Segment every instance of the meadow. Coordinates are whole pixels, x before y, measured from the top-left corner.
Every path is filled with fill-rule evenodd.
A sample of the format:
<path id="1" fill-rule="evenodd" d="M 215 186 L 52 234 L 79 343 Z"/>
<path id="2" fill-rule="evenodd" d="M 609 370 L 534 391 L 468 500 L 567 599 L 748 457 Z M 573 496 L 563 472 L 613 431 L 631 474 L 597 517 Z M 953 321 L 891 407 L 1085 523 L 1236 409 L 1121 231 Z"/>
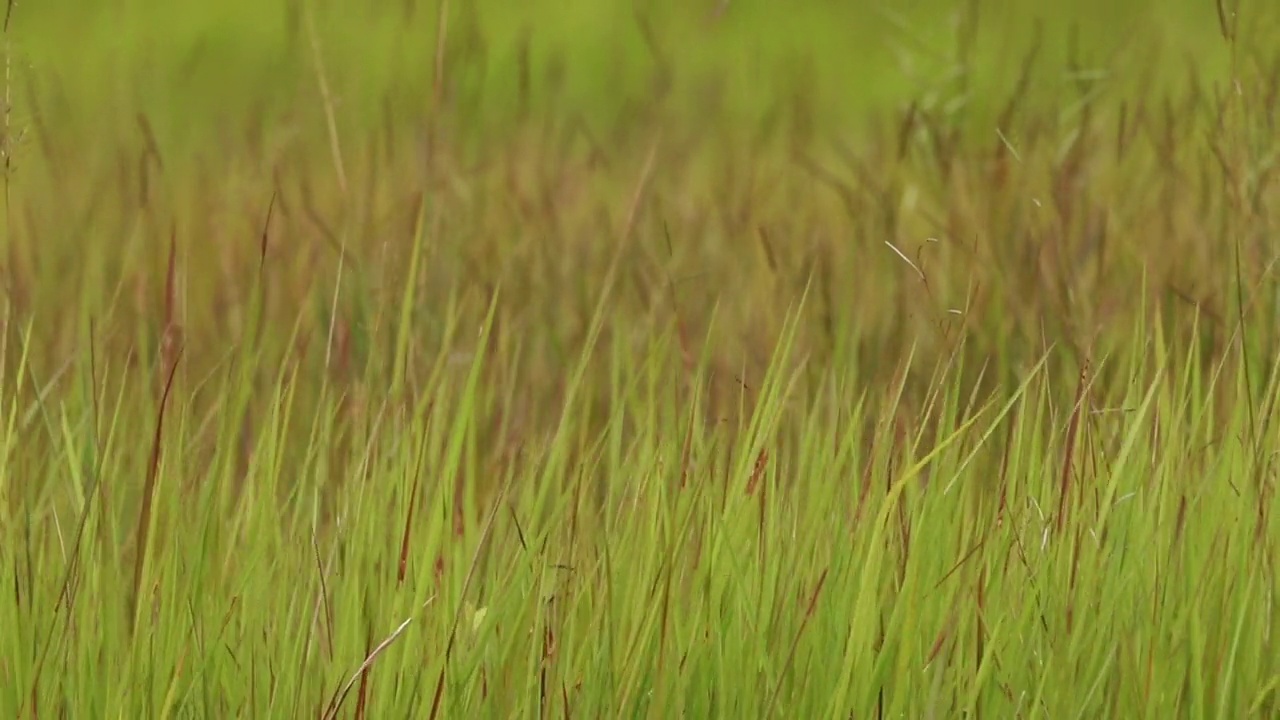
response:
<path id="1" fill-rule="evenodd" d="M 586 2 L 239 0 L 211 3 L 8 3 L 3 30 L 0 370 L 0 714 L 7 717 L 634 718 L 1280 718 L 1280 523 L 1276 497 L 1280 386 L 1280 9 L 1259 0 L 1008 2 Z"/>

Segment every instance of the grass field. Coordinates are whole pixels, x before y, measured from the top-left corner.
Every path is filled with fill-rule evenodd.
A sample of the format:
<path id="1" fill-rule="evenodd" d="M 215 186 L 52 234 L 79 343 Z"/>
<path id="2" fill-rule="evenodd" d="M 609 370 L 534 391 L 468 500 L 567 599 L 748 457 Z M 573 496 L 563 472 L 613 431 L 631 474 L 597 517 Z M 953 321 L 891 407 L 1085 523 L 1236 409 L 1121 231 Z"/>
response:
<path id="1" fill-rule="evenodd" d="M 1280 448 L 1280 179 L 1280 9 L 1259 0 L 1086 1 L 1069 10 L 1030 2 L 570 3 L 114 0 L 10 5 L 5 29 L 0 339 L 0 715 L 7 717 L 304 717 L 1271 718 L 1280 716 L 1280 523 L 1275 490 Z"/>

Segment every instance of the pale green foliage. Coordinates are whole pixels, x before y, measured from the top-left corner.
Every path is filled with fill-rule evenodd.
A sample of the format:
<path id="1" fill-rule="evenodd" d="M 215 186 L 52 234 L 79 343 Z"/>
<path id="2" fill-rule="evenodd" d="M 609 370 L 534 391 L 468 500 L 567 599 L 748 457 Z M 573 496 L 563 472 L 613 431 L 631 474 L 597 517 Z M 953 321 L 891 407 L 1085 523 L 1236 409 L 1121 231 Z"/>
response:
<path id="1" fill-rule="evenodd" d="M 651 26 L 680 93 L 642 82 L 615 85 L 581 54 L 565 95 L 543 85 L 527 108 L 482 100 L 509 91 L 521 63 L 514 19 L 453 9 L 453 34 L 435 32 L 433 10 L 408 3 L 345 16 L 322 3 L 304 3 L 240 38 L 245 57 L 287 57 L 257 78 L 230 64 L 207 115 L 131 75 L 151 52 L 172 60 L 198 23 L 172 10 L 174 41 L 156 49 L 140 29 L 114 64 L 55 72 L 44 46 L 65 24 L 48 8 L 31 20 L 32 90 L 12 120 L 30 129 L 6 187 L 0 368 L 0 715 L 7 717 L 430 717 L 508 717 L 1067 718 L 1274 717 L 1280 714 L 1280 529 L 1276 515 L 1277 291 L 1277 49 L 1249 41 L 1275 22 L 1260 11 L 1223 41 L 1211 5 L 1175 4 L 1190 17 L 1139 36 L 1119 26 L 1084 46 L 1118 49 L 1121 60 L 1028 52 L 1074 47 L 1060 25 L 1008 37 L 964 12 L 925 24 L 928 39 L 951 27 L 942 59 L 896 34 L 934 84 L 885 83 L 841 104 L 834 80 L 738 94 L 736 107 L 697 106 L 699 80 L 738 39 L 769 31 L 769 15 L 753 5 L 701 30 L 677 10 L 611 14 L 584 3 L 532 37 L 577 38 L 585 27 Z M 1191 73 L 1152 49 L 1184 34 L 1216 53 Z M 206 19 L 222 49 L 260 5 L 233 2 Z M 1092 30 L 1143 14 L 1122 3 L 1092 3 Z M 632 70 L 652 61 L 629 34 L 616 51 Z M 781 38 L 826 16 L 808 8 L 777 28 Z M 918 17 L 884 17 L 900 34 L 939 11 L 920 5 Z M 827 31 L 811 59 L 847 58 Z M 357 64 L 360 32 L 390 41 Z M 104 107 L 101 126 L 55 108 Z M 534 51 L 536 83 L 557 53 Z M 436 56 L 451 87 L 432 96 Z M 841 113 L 877 121 L 845 134 Z M 883 106 L 893 96 L 918 101 L 905 111 Z M 141 3 L 119 17 L 141 24 Z"/>

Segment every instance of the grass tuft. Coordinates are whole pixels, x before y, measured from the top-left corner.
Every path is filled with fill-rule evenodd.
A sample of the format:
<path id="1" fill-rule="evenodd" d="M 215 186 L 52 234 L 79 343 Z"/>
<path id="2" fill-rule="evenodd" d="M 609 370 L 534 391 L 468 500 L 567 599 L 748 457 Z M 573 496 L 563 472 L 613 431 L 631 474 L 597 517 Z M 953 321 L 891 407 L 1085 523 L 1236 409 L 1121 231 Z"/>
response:
<path id="1" fill-rule="evenodd" d="M 290 3 L 283 14 L 259 3 L 233 0 L 199 9 L 116 3 L 69 15 L 54 4 L 5 6 L 0 327 L 0 716 L 290 717 L 1176 717 L 1280 717 L 1276 405 L 1280 404 L 1280 251 L 1278 14 L 1264 3 L 1087 1 L 1057 8 L 921 1 L 908 8 L 800 4 L 781 14 L 747 1 L 695 7 L 462 3 Z"/>

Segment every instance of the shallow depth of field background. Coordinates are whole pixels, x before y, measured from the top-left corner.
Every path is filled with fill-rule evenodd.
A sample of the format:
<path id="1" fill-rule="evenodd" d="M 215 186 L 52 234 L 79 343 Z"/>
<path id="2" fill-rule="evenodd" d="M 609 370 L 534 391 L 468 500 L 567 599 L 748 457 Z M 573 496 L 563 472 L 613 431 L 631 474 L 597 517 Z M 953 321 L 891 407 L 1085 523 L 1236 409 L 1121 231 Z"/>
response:
<path id="1" fill-rule="evenodd" d="M 1053 96 L 1068 79 L 1067 58 L 1073 47 L 1080 70 L 1112 85 L 1144 81 L 1177 87 L 1196 74 L 1203 82 L 1225 78 L 1229 60 L 1213 2 L 1083 2 L 1052 8 L 1029 3 L 936 2 L 874 3 L 801 2 L 783 12 L 763 2 L 523 3 L 514 8 L 491 2 L 370 2 L 355 8 L 336 2 L 216 3 L 117 2 L 81 7 L 71 3 L 20 4 L 13 10 L 10 35 L 15 51 L 15 87 L 48 103 L 46 122 L 64 123 L 100 141 L 132 130 L 136 112 L 147 112 L 165 151 L 211 141 L 209 134 L 257 126 L 266 131 L 321 132 L 311 39 L 318 41 L 341 129 L 354 142 L 389 125 L 408 132 L 432 112 L 477 130 L 507 131 L 524 104 L 535 116 L 587 115 L 602 133 L 632 104 L 648 104 L 662 94 L 662 108 L 685 122 L 721 120 L 751 127 L 792 96 L 804 96 L 824 130 L 848 132 L 912 99 L 953 92 L 962 70 L 972 91 L 968 105 L 989 110 L 1015 82 L 1030 47 L 1041 47 L 1037 95 Z M 1265 7 L 1248 8 L 1240 34 L 1263 44 L 1271 31 Z M 446 98 L 432 93 L 439 58 Z M 446 18 L 444 48 L 438 41 L 442 7 Z M 668 93 L 654 93 L 654 84 L 671 86 Z"/>
<path id="2" fill-rule="evenodd" d="M 0 715 L 290 717 L 1273 717 L 1280 709 L 1276 499 L 1280 227 L 1280 9 L 1247 0 L 1028 2 L 426 2 L 66 0 L 10 4 L 3 36 L 4 212 L 0 232 Z"/>

